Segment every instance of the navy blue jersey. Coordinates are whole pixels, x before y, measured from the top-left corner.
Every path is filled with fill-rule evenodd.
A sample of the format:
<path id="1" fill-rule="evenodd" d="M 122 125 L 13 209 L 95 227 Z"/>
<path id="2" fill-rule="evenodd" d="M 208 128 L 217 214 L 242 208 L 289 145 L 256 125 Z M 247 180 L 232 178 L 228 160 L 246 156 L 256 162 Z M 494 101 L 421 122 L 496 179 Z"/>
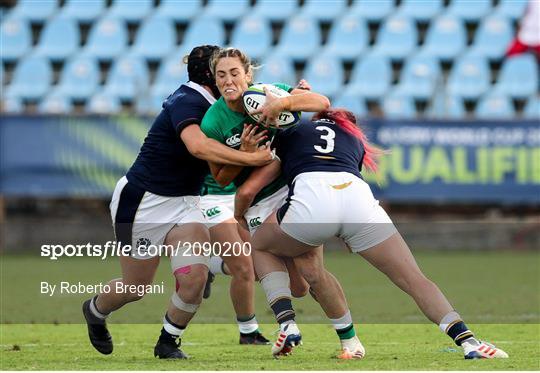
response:
<path id="1" fill-rule="evenodd" d="M 355 137 L 346 132 L 334 122 L 326 119 L 322 119 L 314 122 L 302 122 L 296 126 L 283 131 L 279 131 L 274 141 L 276 148 L 276 153 L 281 160 L 283 174 L 289 184 L 301 173 L 322 171 L 329 172 L 348 172 L 361 177 L 360 173 L 364 154 L 363 144 Z"/>
<path id="2" fill-rule="evenodd" d="M 167 98 L 160 113 L 155 120 L 143 144 L 136 160 L 126 175 L 129 182 L 145 190 L 158 195 L 169 196 L 199 195 L 204 178 L 209 172 L 207 162 L 199 159 L 190 154 L 180 137 L 181 131 L 191 124 L 200 125 L 205 113 L 215 100 L 206 90 L 199 85 L 190 82 L 183 85 Z"/>

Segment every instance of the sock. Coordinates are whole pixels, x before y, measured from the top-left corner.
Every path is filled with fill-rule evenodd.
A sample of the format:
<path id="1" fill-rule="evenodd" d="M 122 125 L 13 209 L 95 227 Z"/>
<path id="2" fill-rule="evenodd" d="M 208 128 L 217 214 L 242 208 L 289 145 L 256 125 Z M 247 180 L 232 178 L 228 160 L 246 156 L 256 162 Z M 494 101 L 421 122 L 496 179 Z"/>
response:
<path id="1" fill-rule="evenodd" d="M 344 316 L 337 319 L 330 319 L 331 322 L 340 340 L 348 339 L 352 338 L 356 335 L 350 312 L 348 309 Z"/>
<path id="2" fill-rule="evenodd" d="M 461 346 L 462 342 L 470 338 L 474 338 L 474 334 L 469 330 L 465 324 L 461 319 L 460 315 L 456 311 L 452 311 L 445 315 L 442 319 L 439 325 L 440 329 L 453 339 L 457 346 Z"/>
<path id="3" fill-rule="evenodd" d="M 163 322 L 163 326 L 161 330 L 161 334 L 160 339 L 170 339 L 174 341 L 178 338 L 182 336 L 182 335 L 185 330 L 186 326 L 181 326 L 171 321 L 167 314 L 166 313 Z"/>
<path id="4" fill-rule="evenodd" d="M 254 333 L 259 331 L 258 327 L 258 323 L 254 314 L 246 317 L 237 317 L 237 322 L 240 334 L 249 334 Z"/>
<path id="5" fill-rule="evenodd" d="M 218 274 L 225 274 L 223 266 L 224 266 L 224 262 L 222 258 L 218 256 L 212 256 L 209 261 L 209 269 L 211 273 L 215 275 Z"/>
<path id="6" fill-rule="evenodd" d="M 279 324 L 283 324 L 287 321 L 294 321 L 295 317 L 295 312 L 292 306 L 291 298 L 279 298 L 270 305 L 274 313 L 276 320 Z"/>
<path id="7" fill-rule="evenodd" d="M 92 299 L 89 307 L 92 314 L 99 319 L 104 320 L 108 317 L 110 313 L 109 314 L 105 314 L 99 311 L 95 303 L 98 296 L 99 295 L 97 295 L 92 298 Z"/>

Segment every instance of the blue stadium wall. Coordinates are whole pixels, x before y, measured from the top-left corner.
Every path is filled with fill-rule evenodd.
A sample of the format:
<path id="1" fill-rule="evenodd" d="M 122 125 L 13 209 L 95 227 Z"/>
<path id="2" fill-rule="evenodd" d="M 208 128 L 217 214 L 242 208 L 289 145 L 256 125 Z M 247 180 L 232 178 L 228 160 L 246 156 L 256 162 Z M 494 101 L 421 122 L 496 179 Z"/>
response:
<path id="1" fill-rule="evenodd" d="M 397 121 L 371 119 L 363 123 L 371 140 L 389 152 L 381 160 L 379 172 L 373 176 L 364 172 L 364 177 L 372 186 L 377 197 L 388 202 L 427 203 L 471 203 L 511 205 L 540 205 L 540 128 L 535 120 L 493 121 Z M 42 197 L 78 197 L 109 198 L 116 182 L 132 164 L 151 123 L 151 118 L 127 116 L 95 117 L 4 116 L 0 120 L 0 194 L 5 196 Z"/>

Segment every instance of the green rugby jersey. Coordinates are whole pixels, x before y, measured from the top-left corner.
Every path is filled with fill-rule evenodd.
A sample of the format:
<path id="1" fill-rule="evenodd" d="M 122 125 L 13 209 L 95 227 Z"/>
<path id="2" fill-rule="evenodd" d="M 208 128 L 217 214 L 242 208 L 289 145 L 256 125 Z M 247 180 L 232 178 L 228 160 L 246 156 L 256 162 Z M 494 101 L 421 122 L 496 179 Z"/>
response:
<path id="1" fill-rule="evenodd" d="M 200 126 L 205 135 L 218 141 L 234 149 L 239 149 L 241 144 L 241 136 L 245 123 L 255 123 L 247 114 L 235 112 L 229 108 L 222 96 L 217 102 L 212 105 L 205 115 Z M 215 180 L 210 173 L 206 176 L 201 194 L 223 195 L 234 194 L 236 191 L 236 187 L 241 185 L 249 176 L 254 167 L 245 167 L 232 183 L 225 187 L 221 187 Z M 273 182 L 262 189 L 253 202 L 254 204 L 272 194 L 284 186 L 286 182 L 284 178 L 280 177 Z M 287 91 L 290 91 L 292 87 L 285 84 L 274 83 L 274 85 Z M 268 128 L 270 140 L 277 130 Z"/>

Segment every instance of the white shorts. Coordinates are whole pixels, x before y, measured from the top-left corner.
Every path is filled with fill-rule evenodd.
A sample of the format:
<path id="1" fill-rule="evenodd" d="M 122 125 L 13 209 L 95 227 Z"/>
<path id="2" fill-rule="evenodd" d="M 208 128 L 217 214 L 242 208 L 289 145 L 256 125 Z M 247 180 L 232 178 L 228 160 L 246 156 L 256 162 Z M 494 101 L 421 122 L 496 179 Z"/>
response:
<path id="1" fill-rule="evenodd" d="M 368 184 L 355 175 L 345 172 L 309 172 L 298 175 L 295 179 L 286 203 L 278 210 L 278 219 L 282 230 L 295 239 L 308 245 L 317 246 L 321 245 L 330 238 L 334 236 L 341 237 L 353 252 L 358 252 L 372 247 L 382 242 L 397 232 L 391 220 L 379 203 L 374 197 Z"/>
<path id="2" fill-rule="evenodd" d="M 206 224 L 208 228 L 211 228 L 234 217 L 234 208 L 235 194 L 221 195 L 213 195 L 209 194 L 201 197 L 199 205 L 206 220 Z"/>
<path id="3" fill-rule="evenodd" d="M 110 206 L 111 215 L 117 241 L 125 245 L 131 245 L 131 257 L 138 259 L 149 259 L 162 253 L 156 250 L 157 246 L 162 245 L 169 231 L 176 225 L 191 223 L 198 223 L 205 224 L 205 219 L 199 207 L 199 196 L 166 197 L 154 194 L 137 187 L 127 181 L 125 175 L 118 182 L 115 188 Z M 185 255 L 186 265 L 199 263 L 206 264 L 207 257 Z M 184 254 L 178 251 L 177 256 Z"/>
<path id="4" fill-rule="evenodd" d="M 281 206 L 287 197 L 288 193 L 288 187 L 284 186 L 273 194 L 263 199 L 256 204 L 250 207 L 246 213 L 245 216 L 249 229 L 251 235 L 253 235 L 261 224 L 278 208 Z"/>

